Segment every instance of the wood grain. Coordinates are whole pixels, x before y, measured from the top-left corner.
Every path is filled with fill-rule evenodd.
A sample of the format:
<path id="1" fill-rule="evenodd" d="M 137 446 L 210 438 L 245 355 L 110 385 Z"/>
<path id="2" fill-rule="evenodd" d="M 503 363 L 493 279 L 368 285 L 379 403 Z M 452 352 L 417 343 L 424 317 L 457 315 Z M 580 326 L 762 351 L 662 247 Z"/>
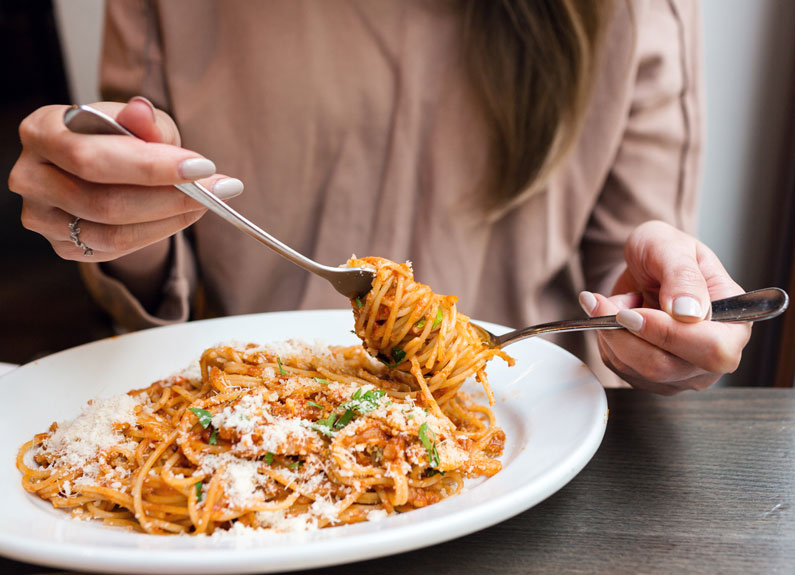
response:
<path id="1" fill-rule="evenodd" d="M 575 573 L 793 573 L 795 566 L 795 389 L 727 388 L 666 398 L 631 390 L 608 390 L 610 419 L 604 440 L 594 459 L 570 484 L 541 504 L 499 525 L 451 542 L 387 558 L 312 571 L 325 574 L 376 573 L 380 575 L 424 573 Z M 0 572 L 8 575 L 48 571 L 30 565 L 0 560 Z"/>

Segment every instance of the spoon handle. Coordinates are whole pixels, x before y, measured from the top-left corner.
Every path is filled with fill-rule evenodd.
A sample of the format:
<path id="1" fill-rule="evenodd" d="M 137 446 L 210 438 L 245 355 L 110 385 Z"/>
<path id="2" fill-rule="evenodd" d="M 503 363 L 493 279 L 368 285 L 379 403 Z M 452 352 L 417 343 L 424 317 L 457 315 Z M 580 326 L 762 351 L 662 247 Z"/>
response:
<path id="1" fill-rule="evenodd" d="M 778 288 L 766 288 L 712 302 L 712 312 L 711 321 L 724 322 L 752 322 L 773 318 L 784 312 L 787 308 L 789 299 L 787 293 Z M 616 320 L 615 316 L 598 316 L 598 317 L 551 322 L 517 330 L 494 338 L 494 342 L 497 347 L 502 347 L 517 341 L 538 335 L 571 331 L 579 331 L 603 329 L 624 329 Z"/>

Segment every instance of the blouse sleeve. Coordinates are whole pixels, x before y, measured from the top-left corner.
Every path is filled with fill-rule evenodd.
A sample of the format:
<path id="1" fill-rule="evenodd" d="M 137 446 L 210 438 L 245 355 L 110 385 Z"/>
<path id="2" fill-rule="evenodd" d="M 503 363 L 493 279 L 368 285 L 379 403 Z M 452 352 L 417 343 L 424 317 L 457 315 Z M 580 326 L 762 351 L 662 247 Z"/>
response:
<path id="1" fill-rule="evenodd" d="M 701 73 L 701 50 L 699 6 L 691 0 L 651 0 L 640 10 L 635 10 L 636 34 L 634 84 L 625 131 L 611 168 L 584 234 L 582 252 L 588 289 L 609 294 L 616 278 L 623 268 L 623 247 L 630 232 L 641 223 L 653 219 L 662 220 L 690 233 L 695 231 L 697 216 L 697 198 L 702 150 L 703 95 Z"/>
<path id="2" fill-rule="evenodd" d="M 159 20 L 150 0 L 109 0 L 106 5 L 104 40 L 101 68 L 100 92 L 105 100 L 126 101 L 136 95 L 143 95 L 152 101 L 156 107 L 168 111 L 170 107 L 163 66 Z M 117 327 L 122 330 L 134 330 L 187 321 L 190 315 L 191 300 L 196 288 L 197 276 L 194 252 L 185 234 L 181 232 L 171 238 L 170 262 L 157 310 L 146 310 L 121 281 L 106 274 L 98 263 L 79 263 L 81 275 L 88 290 L 96 302 L 110 314 Z"/>

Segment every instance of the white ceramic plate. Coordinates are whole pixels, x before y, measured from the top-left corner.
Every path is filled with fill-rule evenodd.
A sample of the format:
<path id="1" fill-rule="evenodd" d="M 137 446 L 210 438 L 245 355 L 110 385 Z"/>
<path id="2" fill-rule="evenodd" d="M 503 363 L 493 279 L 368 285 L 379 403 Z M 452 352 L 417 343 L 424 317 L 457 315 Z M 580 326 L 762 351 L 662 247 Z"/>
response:
<path id="1" fill-rule="evenodd" d="M 225 341 L 266 343 L 291 338 L 335 344 L 355 344 L 349 310 L 276 313 L 233 317 L 159 328 L 103 340 L 55 354 L 22 367 L 0 378 L 4 408 L 0 423 L 0 490 L 4 501 L 0 526 L 0 554 L 14 559 L 63 568 L 120 573 L 246 573 L 281 571 L 339 564 L 402 552 L 442 542 L 491 526 L 539 503 L 570 481 L 590 460 L 602 440 L 607 418 L 607 402 L 602 386 L 582 362 L 551 343 L 536 338 L 512 345 L 507 351 L 518 360 L 512 369 L 496 358 L 487 369 L 497 400 L 496 415 L 507 436 L 502 472 L 487 480 L 470 482 L 463 493 L 435 505 L 375 522 L 326 529 L 310 533 L 236 537 L 149 536 L 106 527 L 94 522 L 79 522 L 23 491 L 14 461 L 19 446 L 54 422 L 76 417 L 89 398 L 114 396 L 147 385 L 186 367 L 206 348 Z M 483 324 L 499 334 L 506 328 Z"/>

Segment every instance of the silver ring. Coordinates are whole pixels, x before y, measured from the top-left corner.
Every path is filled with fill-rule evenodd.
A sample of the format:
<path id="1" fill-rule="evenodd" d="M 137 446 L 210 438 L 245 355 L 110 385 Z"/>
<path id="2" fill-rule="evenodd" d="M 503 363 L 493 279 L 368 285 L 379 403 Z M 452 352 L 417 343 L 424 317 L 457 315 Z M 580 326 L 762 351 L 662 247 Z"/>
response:
<path id="1" fill-rule="evenodd" d="M 83 254 L 86 256 L 92 256 L 94 251 L 79 239 L 79 235 L 81 230 L 78 226 L 81 219 L 80 217 L 76 217 L 73 221 L 68 224 L 70 231 L 70 239 L 74 244 L 77 248 L 83 249 Z"/>

